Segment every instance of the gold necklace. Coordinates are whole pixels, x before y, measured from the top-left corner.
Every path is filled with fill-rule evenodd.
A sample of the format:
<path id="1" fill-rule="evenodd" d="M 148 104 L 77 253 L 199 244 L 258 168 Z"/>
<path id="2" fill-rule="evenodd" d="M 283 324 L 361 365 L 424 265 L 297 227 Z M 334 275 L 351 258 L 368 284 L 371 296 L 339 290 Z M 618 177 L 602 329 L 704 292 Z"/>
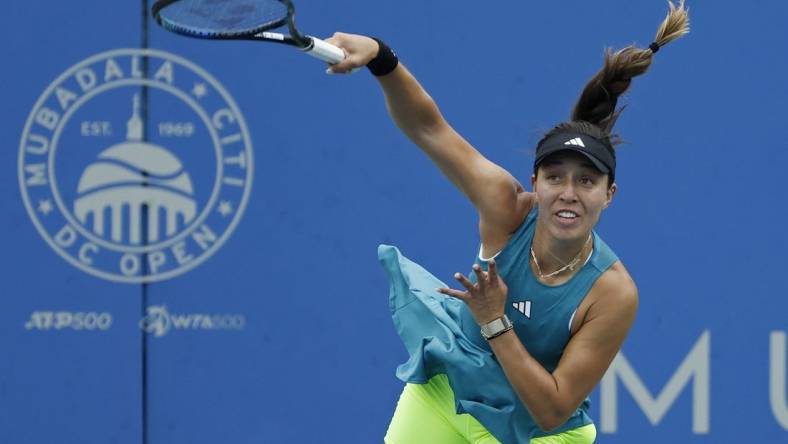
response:
<path id="1" fill-rule="evenodd" d="M 580 257 L 585 247 L 591 239 L 591 233 L 588 238 L 572 261 L 567 264 L 561 268 L 551 273 L 547 274 L 543 274 L 540 267 L 534 251 L 533 246 L 531 246 L 530 251 L 532 257 L 535 265 L 537 269 L 537 272 L 540 278 L 543 279 L 552 277 L 566 270 L 574 271 L 574 268 L 580 260 Z"/>

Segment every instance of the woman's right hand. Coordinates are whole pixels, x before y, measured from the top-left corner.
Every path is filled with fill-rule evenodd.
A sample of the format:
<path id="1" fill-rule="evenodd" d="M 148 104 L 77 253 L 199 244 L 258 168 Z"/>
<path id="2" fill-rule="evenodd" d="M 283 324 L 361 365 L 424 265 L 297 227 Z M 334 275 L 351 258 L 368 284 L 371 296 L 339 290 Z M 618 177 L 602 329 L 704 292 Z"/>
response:
<path id="1" fill-rule="evenodd" d="M 341 62 L 330 66 L 327 72 L 332 73 L 349 73 L 354 70 L 366 66 L 378 54 L 379 46 L 377 42 L 371 38 L 366 36 L 336 32 L 332 37 L 325 39 L 325 41 L 342 49 L 345 53 L 345 59 Z"/>

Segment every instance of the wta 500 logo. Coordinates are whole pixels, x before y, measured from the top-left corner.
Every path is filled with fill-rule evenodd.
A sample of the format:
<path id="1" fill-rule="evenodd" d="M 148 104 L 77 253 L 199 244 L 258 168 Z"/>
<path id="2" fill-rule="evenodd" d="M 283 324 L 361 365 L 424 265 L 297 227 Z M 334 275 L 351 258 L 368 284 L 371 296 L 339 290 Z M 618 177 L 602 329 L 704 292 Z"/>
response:
<path id="1" fill-rule="evenodd" d="M 169 312 L 166 306 L 147 306 L 146 315 L 139 323 L 141 329 L 147 333 L 157 337 L 164 337 L 170 330 L 201 331 L 206 331 L 211 330 L 215 331 L 228 330 L 239 331 L 244 329 L 246 324 L 246 317 L 242 314 L 172 313 Z"/>
<path id="2" fill-rule="evenodd" d="M 213 254 L 230 235 L 244 211 L 252 181 L 252 151 L 247 127 L 235 102 L 217 80 L 190 61 L 158 50 L 119 49 L 93 56 L 68 69 L 47 88 L 30 113 L 20 143 L 18 171 L 22 197 L 33 223 L 50 246 L 67 261 L 90 274 L 113 281 L 132 283 L 159 281 L 178 275 L 200 264 Z"/>

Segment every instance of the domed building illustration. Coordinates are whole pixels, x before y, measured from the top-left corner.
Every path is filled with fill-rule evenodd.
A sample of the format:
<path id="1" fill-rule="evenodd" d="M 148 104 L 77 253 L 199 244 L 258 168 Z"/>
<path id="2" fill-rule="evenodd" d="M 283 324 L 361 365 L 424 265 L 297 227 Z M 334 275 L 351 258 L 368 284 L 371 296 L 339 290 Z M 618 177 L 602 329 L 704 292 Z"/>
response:
<path id="1" fill-rule="evenodd" d="M 83 171 L 78 184 L 78 196 L 74 203 L 74 213 L 81 224 L 98 236 L 116 243 L 135 245 L 158 242 L 167 239 L 189 224 L 196 217 L 196 203 L 191 179 L 178 158 L 161 146 L 143 142 L 143 123 L 140 117 L 140 94 L 135 94 L 133 101 L 133 113 L 127 124 L 127 140 L 106 149 L 98 155 L 98 160 L 92 163 Z M 142 219 L 147 213 L 147 220 Z"/>

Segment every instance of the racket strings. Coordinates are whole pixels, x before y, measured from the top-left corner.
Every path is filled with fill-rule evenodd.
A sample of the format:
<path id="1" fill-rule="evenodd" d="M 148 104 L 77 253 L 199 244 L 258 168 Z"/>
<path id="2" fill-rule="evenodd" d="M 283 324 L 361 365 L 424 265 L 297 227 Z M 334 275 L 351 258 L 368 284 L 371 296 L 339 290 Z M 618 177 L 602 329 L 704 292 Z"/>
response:
<path id="1" fill-rule="evenodd" d="M 276 0 L 181 0 L 175 1 L 160 9 L 158 13 L 158 19 L 164 26 L 176 31 L 189 33 L 197 36 L 212 37 L 225 37 L 248 35 L 281 26 L 288 15 L 288 8 L 283 2 Z"/>

